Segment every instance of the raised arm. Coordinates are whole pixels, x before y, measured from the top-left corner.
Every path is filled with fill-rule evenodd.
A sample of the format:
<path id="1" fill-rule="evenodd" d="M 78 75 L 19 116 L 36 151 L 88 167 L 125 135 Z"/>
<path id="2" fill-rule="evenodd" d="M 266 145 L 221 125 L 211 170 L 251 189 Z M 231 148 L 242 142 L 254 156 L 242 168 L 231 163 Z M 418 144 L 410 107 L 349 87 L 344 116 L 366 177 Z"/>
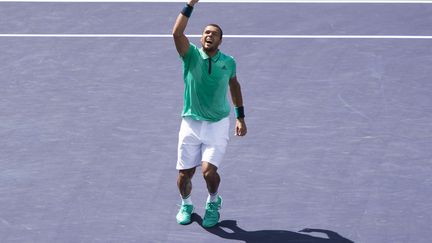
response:
<path id="1" fill-rule="evenodd" d="M 192 12 L 194 5 L 200 0 L 189 0 L 186 6 L 185 7 L 178 16 L 174 25 L 173 30 L 172 32 L 176 48 L 181 57 L 185 56 L 190 46 L 189 41 L 184 32 L 186 28 L 190 15 Z"/>

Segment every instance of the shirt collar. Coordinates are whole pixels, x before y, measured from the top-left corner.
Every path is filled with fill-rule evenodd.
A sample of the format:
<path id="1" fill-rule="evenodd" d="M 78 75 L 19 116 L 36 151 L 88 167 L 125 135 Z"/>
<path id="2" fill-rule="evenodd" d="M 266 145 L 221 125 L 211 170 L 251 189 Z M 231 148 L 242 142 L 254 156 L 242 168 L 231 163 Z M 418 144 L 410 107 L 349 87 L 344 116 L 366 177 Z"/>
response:
<path id="1" fill-rule="evenodd" d="M 207 59 L 210 58 L 207 54 L 203 49 L 204 48 L 200 48 L 199 50 L 200 54 L 203 59 Z M 213 62 L 217 62 L 221 55 L 221 53 L 218 49 L 218 52 L 211 58 Z"/>

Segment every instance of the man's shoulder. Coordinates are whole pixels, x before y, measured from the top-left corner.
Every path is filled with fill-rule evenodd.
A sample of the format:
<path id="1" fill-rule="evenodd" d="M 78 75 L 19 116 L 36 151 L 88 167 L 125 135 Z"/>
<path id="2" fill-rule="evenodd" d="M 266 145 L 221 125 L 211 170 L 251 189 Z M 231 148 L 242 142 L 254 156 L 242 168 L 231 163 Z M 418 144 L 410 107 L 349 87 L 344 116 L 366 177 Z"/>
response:
<path id="1" fill-rule="evenodd" d="M 196 45 L 194 43 L 190 42 L 189 41 L 190 46 L 190 50 L 191 48 L 194 49 L 198 49 Z"/>
<path id="2" fill-rule="evenodd" d="M 235 64 L 235 58 L 232 56 L 220 51 L 221 59 L 227 62 L 234 62 Z"/>
<path id="3" fill-rule="evenodd" d="M 221 56 L 220 57 L 221 61 L 227 65 L 227 67 L 230 67 L 230 69 L 235 70 L 236 68 L 236 61 L 234 57 L 221 52 Z"/>
<path id="4" fill-rule="evenodd" d="M 183 58 L 182 58 L 184 62 L 190 62 L 192 57 L 197 57 L 195 56 L 199 55 L 199 51 L 195 44 L 194 45 L 191 41 L 189 44 L 190 44 L 189 48 L 187 52 Z"/>

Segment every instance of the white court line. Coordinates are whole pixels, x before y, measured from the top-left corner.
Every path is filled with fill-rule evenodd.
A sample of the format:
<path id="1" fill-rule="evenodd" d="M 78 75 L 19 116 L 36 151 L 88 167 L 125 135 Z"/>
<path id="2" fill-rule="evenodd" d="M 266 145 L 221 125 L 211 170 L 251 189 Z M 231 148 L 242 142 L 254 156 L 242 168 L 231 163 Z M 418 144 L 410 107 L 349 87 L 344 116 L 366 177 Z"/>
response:
<path id="1" fill-rule="evenodd" d="M 370 3 L 402 3 L 406 4 L 427 3 L 432 3 L 432 0 L 371 0 L 201 0 L 200 3 Z M 117 0 L 0 0 L 0 2 L 70 2 L 68 3 L 77 2 L 101 2 L 99 3 L 108 2 L 117 2 L 121 3 L 132 2 L 149 2 L 166 3 L 181 2 L 185 3 L 186 0 L 134 0 L 123 0 L 125 1 Z"/>
<path id="2" fill-rule="evenodd" d="M 432 39 L 432 36 L 426 35 L 224 35 L 224 38 L 233 38 L 266 39 Z M 0 38 L 44 38 L 172 38 L 172 35 L 168 34 L 0 34 Z M 192 38 L 197 38 L 201 37 L 201 35 L 186 35 Z"/>

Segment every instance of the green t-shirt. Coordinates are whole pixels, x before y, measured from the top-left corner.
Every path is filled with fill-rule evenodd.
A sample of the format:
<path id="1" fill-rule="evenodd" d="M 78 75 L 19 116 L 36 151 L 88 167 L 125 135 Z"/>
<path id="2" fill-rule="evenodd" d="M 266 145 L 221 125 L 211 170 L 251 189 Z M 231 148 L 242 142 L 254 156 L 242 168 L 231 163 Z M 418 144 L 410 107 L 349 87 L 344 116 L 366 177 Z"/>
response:
<path id="1" fill-rule="evenodd" d="M 228 116 L 230 112 L 230 105 L 227 98 L 229 80 L 236 76 L 236 64 L 234 58 L 226 55 L 220 51 L 210 59 L 208 55 L 202 49 L 198 49 L 194 44 L 190 43 L 190 47 L 186 55 L 182 58 L 183 62 L 183 74 L 185 87 L 184 92 L 184 104 L 182 114 L 183 117 L 190 117 L 196 120 L 218 121 Z"/>

